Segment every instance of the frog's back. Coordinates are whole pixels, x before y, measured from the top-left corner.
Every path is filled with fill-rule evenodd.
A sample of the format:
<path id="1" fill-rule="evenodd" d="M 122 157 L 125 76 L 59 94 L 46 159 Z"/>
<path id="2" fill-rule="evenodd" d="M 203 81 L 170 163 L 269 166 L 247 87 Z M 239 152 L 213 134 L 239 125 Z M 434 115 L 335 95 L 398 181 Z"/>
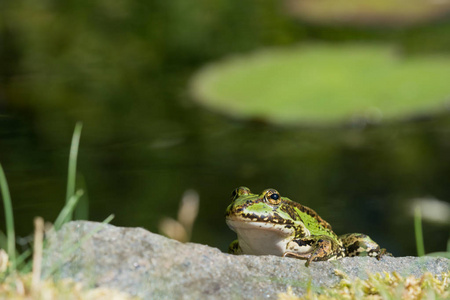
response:
<path id="1" fill-rule="evenodd" d="M 319 224 L 326 228 L 330 230 L 332 230 L 332 228 L 330 224 L 323 219 L 312 209 L 308 207 L 302 205 L 298 203 L 287 198 L 284 198 L 283 196 L 283 200 L 285 200 L 288 207 L 290 205 L 296 208 L 302 212 L 309 215 L 310 216 L 317 220 Z"/>

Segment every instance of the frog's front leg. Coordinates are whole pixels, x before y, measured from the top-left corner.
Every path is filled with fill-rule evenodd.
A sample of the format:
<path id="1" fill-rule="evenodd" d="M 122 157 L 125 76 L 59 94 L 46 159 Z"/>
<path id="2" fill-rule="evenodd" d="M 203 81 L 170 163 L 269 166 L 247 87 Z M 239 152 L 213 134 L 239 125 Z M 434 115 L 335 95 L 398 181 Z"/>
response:
<path id="1" fill-rule="evenodd" d="M 350 257 L 355 256 L 368 256 L 375 257 L 379 260 L 383 255 L 393 256 L 383 248 L 382 248 L 368 236 L 364 234 L 358 233 L 349 233 L 351 234 L 346 234 L 339 236 L 342 242 L 345 249 L 345 255 Z"/>
<path id="2" fill-rule="evenodd" d="M 238 255 L 242 254 L 242 251 L 239 245 L 239 243 L 238 238 L 231 243 L 230 244 L 228 249 L 228 253 Z"/>
<path id="3" fill-rule="evenodd" d="M 295 239 L 291 241 L 287 244 L 286 251 L 282 256 L 298 258 L 307 260 L 304 266 L 308 266 L 313 261 L 322 261 L 329 260 L 337 258 L 342 257 L 342 247 L 336 241 L 327 236 L 317 236 L 313 238 L 307 238 Z"/>

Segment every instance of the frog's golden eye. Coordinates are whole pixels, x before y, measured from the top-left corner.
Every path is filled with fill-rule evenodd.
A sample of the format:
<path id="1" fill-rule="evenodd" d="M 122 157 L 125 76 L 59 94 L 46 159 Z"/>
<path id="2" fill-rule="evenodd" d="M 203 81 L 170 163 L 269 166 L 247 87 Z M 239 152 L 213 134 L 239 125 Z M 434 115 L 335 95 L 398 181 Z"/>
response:
<path id="1" fill-rule="evenodd" d="M 277 190 L 271 189 L 270 189 L 266 191 L 265 196 L 264 196 L 266 201 L 273 205 L 278 205 L 281 201 L 281 197 Z"/>
<path id="2" fill-rule="evenodd" d="M 251 192 L 249 188 L 241 186 L 242 187 L 237 188 L 232 192 L 231 197 L 231 201 L 233 201 L 237 198 L 243 195 L 247 195 L 251 194 Z"/>

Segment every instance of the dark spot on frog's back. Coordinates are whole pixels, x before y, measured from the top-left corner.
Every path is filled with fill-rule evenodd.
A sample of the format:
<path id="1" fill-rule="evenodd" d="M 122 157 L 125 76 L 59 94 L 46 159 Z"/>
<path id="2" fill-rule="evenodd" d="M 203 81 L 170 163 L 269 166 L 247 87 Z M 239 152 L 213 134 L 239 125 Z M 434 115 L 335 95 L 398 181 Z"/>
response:
<path id="1" fill-rule="evenodd" d="M 355 244 L 348 245 L 346 249 L 345 250 L 346 256 L 356 256 L 358 253 L 359 245 L 358 247 L 357 243 L 353 243 Z"/>

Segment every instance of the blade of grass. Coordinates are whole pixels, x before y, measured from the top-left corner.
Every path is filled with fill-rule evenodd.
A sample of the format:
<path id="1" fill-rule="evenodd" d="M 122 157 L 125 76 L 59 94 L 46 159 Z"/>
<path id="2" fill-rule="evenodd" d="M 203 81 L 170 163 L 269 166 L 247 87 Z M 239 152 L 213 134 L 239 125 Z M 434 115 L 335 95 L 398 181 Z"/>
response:
<path id="1" fill-rule="evenodd" d="M 77 179 L 78 183 L 78 187 L 82 189 L 84 192 L 83 196 L 80 200 L 75 208 L 73 216 L 75 220 L 88 220 L 89 218 L 89 199 L 87 191 L 87 185 L 84 176 L 81 175 L 83 174 L 78 174 Z"/>
<path id="2" fill-rule="evenodd" d="M 76 177 L 76 168 L 78 152 L 79 145 L 82 127 L 82 122 L 78 122 L 75 126 L 74 132 L 72 138 L 71 146 L 70 150 L 68 170 L 68 180 L 67 185 L 66 202 L 67 204 L 75 193 Z M 67 217 L 69 222 L 72 218 L 72 213 Z"/>
<path id="3" fill-rule="evenodd" d="M 21 253 L 16 258 L 16 265 L 18 270 L 23 273 L 27 273 L 28 267 L 31 269 L 30 263 L 28 260 L 32 255 L 32 251 L 30 247 L 29 249 L 28 249 Z"/>
<path id="4" fill-rule="evenodd" d="M 14 271 L 16 266 L 15 251 L 15 234 L 13 213 L 11 199 L 7 182 L 6 177 L 4 173 L 3 168 L 0 163 L 0 185 L 3 202 L 4 206 L 5 214 L 6 225 L 7 247 L 7 251 L 9 258 L 11 262 L 11 270 Z"/>
<path id="5" fill-rule="evenodd" d="M 416 242 L 417 252 L 418 256 L 423 256 L 425 255 L 425 251 L 423 238 L 421 212 L 419 205 L 415 207 L 414 216 L 414 223 Z"/>
<path id="6" fill-rule="evenodd" d="M 104 221 L 102 221 L 103 224 L 107 224 L 109 223 L 114 219 L 115 215 L 113 214 L 109 215 Z"/>
<path id="7" fill-rule="evenodd" d="M 54 223 L 54 226 L 55 230 L 59 230 L 63 224 L 68 222 L 69 220 L 70 222 L 70 216 L 73 212 L 73 211 L 79 200 L 83 194 L 83 190 L 78 190 L 75 194 L 71 196 L 69 200 L 63 208 L 59 214 L 57 218 Z"/>
<path id="8" fill-rule="evenodd" d="M 1 231 L 0 232 L 0 248 L 2 249 L 6 249 L 7 247 L 7 238 L 5 234 Z"/>

